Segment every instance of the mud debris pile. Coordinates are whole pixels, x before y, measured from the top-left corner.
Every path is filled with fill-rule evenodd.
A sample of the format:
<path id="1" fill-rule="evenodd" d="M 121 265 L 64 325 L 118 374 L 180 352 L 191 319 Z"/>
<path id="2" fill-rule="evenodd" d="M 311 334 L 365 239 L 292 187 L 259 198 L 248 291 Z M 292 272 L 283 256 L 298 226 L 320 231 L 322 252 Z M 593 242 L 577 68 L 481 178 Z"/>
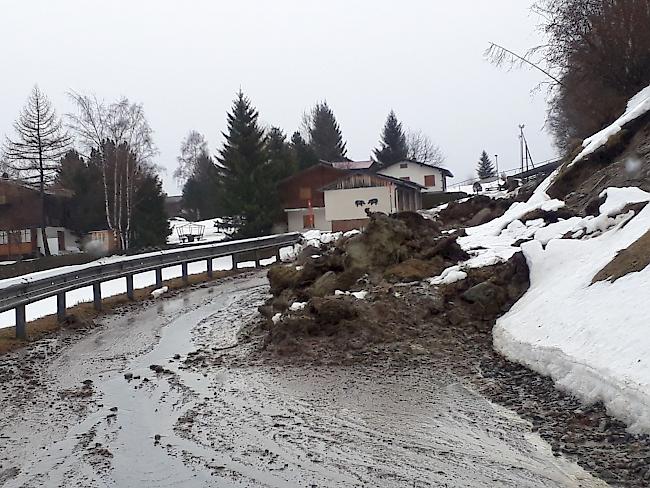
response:
<path id="1" fill-rule="evenodd" d="M 428 354 L 435 350 L 436 336 L 444 332 L 446 327 L 461 327 L 472 331 L 489 332 L 496 317 L 508 309 L 528 288 L 528 270 L 523 256 L 519 253 L 506 263 L 469 271 L 466 280 L 436 288 L 422 280 L 439 275 L 445 269 L 469 258 L 457 243 L 458 233 L 441 230 L 439 224 L 414 213 L 402 213 L 391 216 L 376 213 L 363 233 L 347 238 L 341 238 L 326 249 L 305 248 L 294 263 L 272 267 L 268 273 L 272 297 L 259 309 L 265 319 L 262 325 L 265 350 L 283 355 L 329 357 L 335 362 L 341 357 L 358 359 L 370 355 Z"/>

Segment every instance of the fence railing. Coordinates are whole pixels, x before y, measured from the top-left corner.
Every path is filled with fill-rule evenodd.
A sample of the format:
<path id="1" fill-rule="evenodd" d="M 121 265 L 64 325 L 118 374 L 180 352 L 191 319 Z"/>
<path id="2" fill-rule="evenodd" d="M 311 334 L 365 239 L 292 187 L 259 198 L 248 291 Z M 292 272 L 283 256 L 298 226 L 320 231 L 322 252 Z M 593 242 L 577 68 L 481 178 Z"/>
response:
<path id="1" fill-rule="evenodd" d="M 237 269 L 238 262 L 255 261 L 256 268 L 260 266 L 260 260 L 273 255 L 279 260 L 281 248 L 291 246 L 300 241 L 301 233 L 291 233 L 260 238 L 226 242 L 188 248 L 129 256 L 112 263 L 83 265 L 80 269 L 30 281 L 20 281 L 0 289 L 0 313 L 15 309 L 16 323 L 16 338 L 27 339 L 25 306 L 50 297 L 57 296 L 57 317 L 59 321 L 65 320 L 66 306 L 66 292 L 89 286 L 93 286 L 93 301 L 95 309 L 101 310 L 101 283 L 121 278 L 126 279 L 126 292 L 129 299 L 134 300 L 134 289 L 133 278 L 135 274 L 151 271 L 156 272 L 156 287 L 160 288 L 163 284 L 162 272 L 164 268 L 181 265 L 182 280 L 189 284 L 188 264 L 205 260 L 208 278 L 213 277 L 213 259 L 228 256 L 233 256 L 233 269 Z"/>

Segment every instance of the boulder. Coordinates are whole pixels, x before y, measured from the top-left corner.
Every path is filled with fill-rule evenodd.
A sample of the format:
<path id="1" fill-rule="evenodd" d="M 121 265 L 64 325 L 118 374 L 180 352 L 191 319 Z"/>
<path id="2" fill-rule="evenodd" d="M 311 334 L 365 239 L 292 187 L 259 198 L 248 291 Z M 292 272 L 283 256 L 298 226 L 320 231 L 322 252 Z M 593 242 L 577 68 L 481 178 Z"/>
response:
<path id="1" fill-rule="evenodd" d="M 278 265 L 270 268 L 267 274 L 270 286 L 270 291 L 274 296 L 278 296 L 284 290 L 288 288 L 295 288 L 301 277 L 301 272 L 297 270 L 294 265 Z"/>
<path id="2" fill-rule="evenodd" d="M 441 273 L 445 266 L 441 258 L 428 261 L 418 259 L 409 259 L 398 264 L 392 266 L 387 269 L 385 273 L 385 278 L 405 282 L 418 281 L 435 276 Z"/>
<path id="3" fill-rule="evenodd" d="M 327 271 L 326 273 L 321 276 L 311 285 L 307 291 L 308 294 L 313 297 L 323 297 L 334 294 L 334 292 L 337 288 L 337 276 L 335 272 L 331 271 Z"/>
<path id="4" fill-rule="evenodd" d="M 473 286 L 462 294 L 462 298 L 466 301 L 472 304 L 476 304 L 480 305 L 484 312 L 492 314 L 499 312 L 508 299 L 508 292 L 501 287 L 494 284 L 489 281 L 486 281 Z"/>

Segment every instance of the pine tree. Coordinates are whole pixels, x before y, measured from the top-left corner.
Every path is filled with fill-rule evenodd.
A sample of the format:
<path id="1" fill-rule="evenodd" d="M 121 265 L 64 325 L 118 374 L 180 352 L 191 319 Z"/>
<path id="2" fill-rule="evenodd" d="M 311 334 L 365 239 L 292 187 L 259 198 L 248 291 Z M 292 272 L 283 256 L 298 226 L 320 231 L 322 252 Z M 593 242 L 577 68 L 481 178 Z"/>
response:
<path id="1" fill-rule="evenodd" d="M 189 215 L 194 220 L 203 220 L 221 215 L 221 209 L 222 205 L 220 199 L 222 195 L 222 190 L 220 185 L 219 170 L 209 155 L 206 153 L 200 155 L 195 163 L 192 173 L 183 186 L 182 201 L 182 207 Z"/>
<path id="2" fill-rule="evenodd" d="M 240 225 L 237 234 L 242 237 L 252 237 L 268 234 L 272 227 L 273 211 L 268 204 L 268 196 L 272 189 L 272 184 L 268 177 L 268 158 L 266 148 L 266 138 L 263 130 L 258 123 L 258 113 L 246 96 L 240 91 L 235 98 L 231 111 L 227 116 L 228 130 L 224 133 L 225 141 L 218 158 L 220 168 L 224 202 L 224 210 L 226 214 L 239 221 Z"/>
<path id="3" fill-rule="evenodd" d="M 46 233 L 46 220 L 45 187 L 54 180 L 60 158 L 64 156 L 70 144 L 70 137 L 63 131 L 61 122 L 47 97 L 35 85 L 27 102 L 14 126 L 17 136 L 16 140 L 6 139 L 4 150 L 4 158 L 23 180 L 34 184 L 39 189 L 41 212 L 41 232 L 45 256 L 50 254 Z"/>
<path id="4" fill-rule="evenodd" d="M 380 147 L 373 151 L 375 159 L 380 163 L 382 167 L 406 160 L 408 155 L 408 147 L 406 137 L 401 124 L 398 120 L 393 110 L 391 110 L 384 125 L 381 136 Z"/>
<path id="5" fill-rule="evenodd" d="M 301 170 L 308 168 L 318 163 L 318 158 L 315 152 L 303 138 L 299 131 L 295 131 L 291 139 L 290 146 L 298 165 L 298 169 Z"/>
<path id="6" fill-rule="evenodd" d="M 486 151 L 483 151 L 478 164 L 477 168 L 477 172 L 479 179 L 485 179 L 490 178 L 496 176 L 495 169 Z"/>
<path id="7" fill-rule="evenodd" d="M 319 159 L 326 161 L 339 161 L 345 158 L 347 153 L 346 146 L 340 128 L 332 111 L 329 107 L 326 102 L 316 103 L 309 117 L 309 144 Z"/>
<path id="8" fill-rule="evenodd" d="M 139 248 L 164 245 L 168 236 L 171 232 L 165 208 L 165 194 L 162 189 L 162 183 L 158 175 L 152 172 L 147 172 L 140 176 L 135 195 L 133 218 L 130 242 L 130 247 Z"/>
<path id="9" fill-rule="evenodd" d="M 89 160 L 85 160 L 76 151 L 72 150 L 65 155 L 61 161 L 56 180 L 58 185 L 72 192 L 71 202 L 68 208 L 69 213 L 68 225 L 70 229 L 80 234 L 85 234 L 91 231 L 105 228 L 106 220 L 102 186 L 101 181 L 101 169 L 97 163 L 98 156 L 95 150 Z"/>

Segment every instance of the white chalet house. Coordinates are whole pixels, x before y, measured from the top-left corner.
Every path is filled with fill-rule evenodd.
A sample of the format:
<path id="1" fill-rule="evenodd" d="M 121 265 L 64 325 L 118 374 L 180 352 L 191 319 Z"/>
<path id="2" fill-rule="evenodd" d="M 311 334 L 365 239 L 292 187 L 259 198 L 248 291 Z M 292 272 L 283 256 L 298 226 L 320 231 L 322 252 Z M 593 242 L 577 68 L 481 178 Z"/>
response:
<path id="1" fill-rule="evenodd" d="M 430 192 L 445 192 L 447 189 L 447 183 L 446 179 L 454 176 L 448 169 L 411 160 L 401 161 L 377 170 L 377 173 L 386 176 L 412 182 L 427 188 L 423 191 Z"/>

